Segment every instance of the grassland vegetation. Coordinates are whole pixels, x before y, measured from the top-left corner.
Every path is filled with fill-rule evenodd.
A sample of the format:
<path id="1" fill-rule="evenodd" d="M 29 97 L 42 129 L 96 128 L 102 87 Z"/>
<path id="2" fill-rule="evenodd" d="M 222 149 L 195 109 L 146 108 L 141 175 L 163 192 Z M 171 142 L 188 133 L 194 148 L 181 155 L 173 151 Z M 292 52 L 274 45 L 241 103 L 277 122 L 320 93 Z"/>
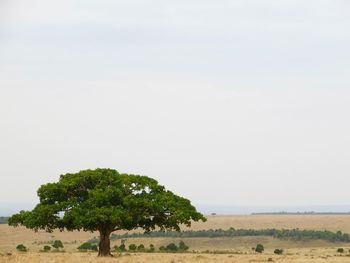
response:
<path id="1" fill-rule="evenodd" d="M 194 230 L 178 231 L 156 231 L 148 233 L 134 233 L 116 234 L 112 234 L 111 239 L 113 240 L 125 238 L 136 238 L 169 237 L 176 238 L 174 237 L 185 238 L 208 237 L 236 237 L 253 236 L 257 237 L 262 236 L 268 236 L 280 239 L 294 240 L 298 241 L 313 240 L 324 240 L 332 242 L 350 242 L 350 235 L 346 233 L 342 233 L 341 231 L 334 232 L 325 230 L 324 231 L 316 230 L 285 229 L 263 229 L 259 230 L 253 229 L 236 229 L 232 227 L 226 230 L 220 229 L 213 229 L 193 231 Z"/>

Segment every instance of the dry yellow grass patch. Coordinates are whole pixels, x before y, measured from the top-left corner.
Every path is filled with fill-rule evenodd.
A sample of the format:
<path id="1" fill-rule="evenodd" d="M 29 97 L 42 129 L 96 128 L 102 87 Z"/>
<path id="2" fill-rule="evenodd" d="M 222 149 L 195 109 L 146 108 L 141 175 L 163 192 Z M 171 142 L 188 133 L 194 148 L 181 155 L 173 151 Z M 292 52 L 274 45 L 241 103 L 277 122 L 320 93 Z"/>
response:
<path id="1" fill-rule="evenodd" d="M 169 263 L 177 263 L 195 262 L 202 263 L 209 262 L 232 263 L 268 262 L 268 258 L 272 258 L 273 262 L 294 263 L 306 263 L 310 262 L 315 263 L 319 262 L 338 263 L 345 263 L 350 262 L 350 257 L 310 255 L 296 255 L 278 256 L 262 254 L 263 255 L 223 255 L 201 254 L 156 254 L 158 253 L 150 254 L 128 254 L 112 258 L 97 258 L 96 255 L 87 253 L 49 253 L 47 254 L 31 253 L 25 254 L 17 254 L 10 256 L 0 256 L 0 262 L 7 263 L 23 263 L 21 262 L 30 263 L 65 263 L 69 262 L 84 263 L 110 263 L 114 262 L 127 263 L 164 262 Z"/>

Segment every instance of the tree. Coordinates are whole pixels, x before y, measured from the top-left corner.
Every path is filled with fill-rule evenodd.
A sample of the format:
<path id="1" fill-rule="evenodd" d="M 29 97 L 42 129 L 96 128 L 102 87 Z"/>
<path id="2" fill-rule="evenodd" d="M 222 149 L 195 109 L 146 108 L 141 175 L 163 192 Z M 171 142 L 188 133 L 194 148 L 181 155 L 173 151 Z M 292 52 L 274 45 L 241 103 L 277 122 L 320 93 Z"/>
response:
<path id="1" fill-rule="evenodd" d="M 158 228 L 162 230 L 180 230 L 180 224 L 190 226 L 192 221 L 206 221 L 205 217 L 192 206 L 189 200 L 168 191 L 154 179 L 144 176 L 123 174 L 111 169 L 97 169 L 95 170 L 84 170 L 77 173 L 69 173 L 60 176 L 59 182 L 43 184 L 37 191 L 40 201 L 32 211 L 21 211 L 9 218 L 8 224 L 15 227 L 21 225 L 36 231 L 42 229 L 51 232 L 55 229 L 71 231 L 77 230 L 90 231 L 99 231 L 100 236 L 98 256 L 110 256 L 110 234 L 114 231 L 141 228 L 148 232 Z"/>

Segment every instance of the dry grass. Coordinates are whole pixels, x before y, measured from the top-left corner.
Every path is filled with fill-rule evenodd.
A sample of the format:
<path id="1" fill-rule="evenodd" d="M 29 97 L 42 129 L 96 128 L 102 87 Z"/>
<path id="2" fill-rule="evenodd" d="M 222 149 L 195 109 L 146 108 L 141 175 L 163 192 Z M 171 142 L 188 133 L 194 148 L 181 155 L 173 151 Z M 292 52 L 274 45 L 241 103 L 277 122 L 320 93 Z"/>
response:
<path id="1" fill-rule="evenodd" d="M 341 262 L 350 262 L 350 256 L 346 256 L 348 252 L 341 256 L 335 252 L 337 247 L 343 247 L 348 251 L 350 244 L 332 243 L 325 241 L 315 240 L 304 242 L 299 242 L 275 239 L 271 237 L 238 237 L 232 238 L 224 237 L 222 238 L 186 238 L 185 242 L 189 245 L 191 250 L 200 251 L 208 250 L 212 251 L 217 250 L 239 253 L 222 255 L 218 254 L 170 254 L 128 254 L 118 257 L 118 262 L 201 262 L 266 262 L 269 257 L 273 258 L 274 262 Z M 13 228 L 6 225 L 0 225 L 0 262 L 24 262 L 28 263 L 39 262 L 116 262 L 116 259 L 98 259 L 95 253 L 77 253 L 76 248 L 83 242 L 98 235 L 97 233 L 75 232 L 58 232 L 48 233 L 41 231 L 37 233 L 24 228 Z M 195 223 L 192 228 L 196 230 L 200 229 L 219 228 L 226 229 L 230 227 L 259 229 L 268 228 L 293 228 L 322 230 L 341 231 L 350 233 L 350 216 L 313 216 L 309 215 L 301 216 L 257 216 L 210 216 L 207 223 Z M 157 247 L 173 242 L 179 242 L 180 238 L 136 238 L 127 240 L 127 245 L 131 243 L 148 245 L 152 243 Z M 63 240 L 66 253 L 38 253 L 44 245 L 56 239 Z M 258 243 L 264 244 L 266 250 L 263 255 L 253 255 L 250 249 Z M 28 247 L 30 252 L 22 254 L 15 252 L 16 244 L 24 243 Z M 272 251 L 276 248 L 284 248 L 287 254 L 283 256 L 275 256 Z M 13 252 L 13 256 L 5 256 L 8 251 Z M 112 246 L 121 243 L 118 241 L 113 241 Z"/>
<path id="2" fill-rule="evenodd" d="M 195 262 L 202 263 L 209 262 L 232 263 L 268 262 L 268 258 L 272 258 L 273 262 L 294 263 L 306 263 L 310 262 L 315 263 L 319 262 L 338 263 L 343 263 L 350 262 L 350 257 L 340 256 L 314 255 L 294 255 L 278 256 L 262 254 L 263 255 L 223 255 L 201 254 L 156 254 L 158 253 L 150 254 L 126 254 L 112 258 L 97 258 L 95 254 L 81 253 L 47 254 L 31 253 L 26 254 L 17 254 L 10 256 L 0 256 L 0 262 L 7 263 L 19 263 L 23 262 L 30 263 L 64 263 L 68 262 L 85 263 L 109 263 L 113 262 L 128 263 L 160 262 L 173 263 L 177 263 Z"/>

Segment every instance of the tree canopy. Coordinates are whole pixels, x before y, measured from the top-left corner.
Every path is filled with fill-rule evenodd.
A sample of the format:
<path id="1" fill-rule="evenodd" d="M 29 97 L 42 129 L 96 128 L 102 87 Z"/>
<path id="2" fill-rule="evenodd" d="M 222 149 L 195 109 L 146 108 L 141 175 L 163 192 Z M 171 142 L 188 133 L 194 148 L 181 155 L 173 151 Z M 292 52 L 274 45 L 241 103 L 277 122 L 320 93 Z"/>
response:
<path id="1" fill-rule="evenodd" d="M 129 230 L 141 228 L 148 232 L 158 228 L 162 230 L 180 230 L 180 224 L 190 226 L 192 221 L 206 220 L 202 214 L 196 211 L 195 207 L 191 205 L 190 201 L 167 190 L 155 180 L 146 176 L 123 174 L 111 169 L 98 169 L 94 170 L 84 170 L 77 173 L 69 173 L 60 176 L 59 182 L 43 184 L 37 191 L 40 201 L 32 211 L 21 211 L 9 218 L 8 225 L 17 226 L 22 225 L 36 231 L 40 229 L 51 232 L 55 229 L 73 231 L 73 230 L 100 231 L 99 256 L 105 256 L 110 255 L 110 242 L 109 237 L 112 232 L 118 230 Z"/>

